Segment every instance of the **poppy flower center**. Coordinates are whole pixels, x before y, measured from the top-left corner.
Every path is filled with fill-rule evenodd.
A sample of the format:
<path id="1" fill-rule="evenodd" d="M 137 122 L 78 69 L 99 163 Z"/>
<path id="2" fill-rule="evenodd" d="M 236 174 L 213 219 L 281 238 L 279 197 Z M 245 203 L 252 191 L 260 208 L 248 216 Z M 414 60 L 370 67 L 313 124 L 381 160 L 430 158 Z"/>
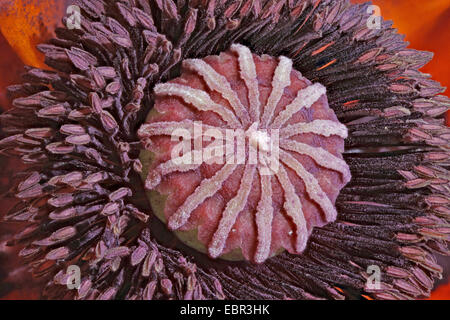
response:
<path id="1" fill-rule="evenodd" d="M 322 226 L 335 220 L 337 215 L 334 203 L 340 191 L 350 179 L 349 169 L 342 157 L 347 128 L 341 124 L 328 104 L 325 87 L 319 83 L 312 83 L 293 67 L 293 61 L 285 57 L 256 56 L 244 45 L 236 44 L 218 56 L 183 61 L 180 77 L 154 87 L 155 104 L 139 134 L 145 148 L 141 153 L 141 160 L 144 166 L 143 177 L 154 213 L 186 244 L 215 258 L 234 260 L 246 260 L 259 263 L 284 250 L 300 255 L 306 248 L 308 238 L 314 226 Z"/>

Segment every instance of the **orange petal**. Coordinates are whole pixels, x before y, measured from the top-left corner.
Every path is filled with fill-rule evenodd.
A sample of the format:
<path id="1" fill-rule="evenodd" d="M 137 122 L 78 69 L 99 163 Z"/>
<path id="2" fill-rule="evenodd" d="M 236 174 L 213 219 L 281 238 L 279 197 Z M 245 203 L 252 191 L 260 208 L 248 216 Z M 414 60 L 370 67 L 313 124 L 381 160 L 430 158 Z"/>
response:
<path id="1" fill-rule="evenodd" d="M 10 85 L 20 82 L 20 75 L 23 70 L 23 63 L 12 49 L 0 32 L 0 50 L 1 54 L 0 65 L 0 70 L 1 74 L 0 81 L 0 111 L 10 108 L 10 102 L 7 98 L 6 92 L 6 88 Z"/>
<path id="2" fill-rule="evenodd" d="M 429 299 L 427 300 L 450 300 L 450 283 L 448 284 L 439 286 L 436 290 L 433 291 Z"/>
<path id="3" fill-rule="evenodd" d="M 55 0 L 2 0 L 0 4 L 0 30 L 8 42 L 25 64 L 37 67 L 45 67 L 43 55 L 36 50 L 36 45 L 45 41 L 52 37 L 55 26 L 63 16 L 65 8 L 65 1 Z"/>

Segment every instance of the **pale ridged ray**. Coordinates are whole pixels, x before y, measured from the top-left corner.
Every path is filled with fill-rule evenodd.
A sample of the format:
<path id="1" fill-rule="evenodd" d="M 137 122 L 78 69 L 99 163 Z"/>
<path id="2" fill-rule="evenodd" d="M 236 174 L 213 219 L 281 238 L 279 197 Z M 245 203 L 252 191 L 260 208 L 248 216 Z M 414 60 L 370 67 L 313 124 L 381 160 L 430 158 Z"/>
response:
<path id="1" fill-rule="evenodd" d="M 262 128 L 266 128 L 272 120 L 275 110 L 283 94 L 286 87 L 290 86 L 291 82 L 290 78 L 292 70 L 292 60 L 282 56 L 276 69 L 274 75 L 272 83 L 272 90 L 269 97 L 266 105 L 264 109 L 263 115 L 261 121 Z"/>
<path id="2" fill-rule="evenodd" d="M 292 103 L 285 107 L 285 109 L 279 113 L 271 125 L 272 128 L 281 128 L 293 115 L 299 111 L 304 108 L 310 108 L 320 97 L 326 93 L 326 88 L 322 85 L 317 83 L 303 89 L 298 92 L 297 96 Z"/>
<path id="3" fill-rule="evenodd" d="M 253 122 L 260 122 L 260 101 L 259 88 L 257 76 L 255 63 L 251 52 L 246 46 L 235 44 L 231 46 L 232 50 L 238 54 L 239 65 L 241 70 L 240 73 L 241 77 L 244 81 L 248 90 L 249 105 L 250 105 L 249 109 L 250 117 Z"/>
<path id="4" fill-rule="evenodd" d="M 234 225 L 239 214 L 245 207 L 248 201 L 248 197 L 252 186 L 256 169 L 255 165 L 247 164 L 244 171 L 239 190 L 235 197 L 228 202 L 224 211 L 218 227 L 208 248 L 208 251 L 211 257 L 215 258 L 221 255 L 226 244 L 226 242 L 233 226 Z"/>
<path id="5" fill-rule="evenodd" d="M 261 197 L 257 207 L 256 217 L 257 235 L 257 246 L 254 259 L 256 263 L 262 263 L 269 257 L 271 244 L 273 212 L 272 194 L 271 177 L 272 176 L 261 174 L 261 167 L 260 171 Z"/>
<path id="6" fill-rule="evenodd" d="M 283 166 L 279 166 L 277 172 L 275 173 L 280 183 L 284 193 L 285 200 L 283 206 L 285 210 L 287 215 L 291 218 L 295 226 L 296 239 L 295 246 L 295 251 L 298 253 L 302 252 L 305 248 L 307 243 L 308 236 L 309 236 L 306 223 L 305 217 L 303 213 L 302 206 L 299 196 L 298 196 L 294 187 L 290 180 L 286 171 Z"/>
<path id="7" fill-rule="evenodd" d="M 206 92 L 183 85 L 170 83 L 165 84 L 160 84 L 156 85 L 154 91 L 156 95 L 163 95 L 176 96 L 181 98 L 187 103 L 192 105 L 196 108 L 201 111 L 211 111 L 216 113 L 221 116 L 223 120 L 227 123 L 233 128 L 238 128 L 243 127 L 232 111 L 220 105 L 215 103 Z"/>
<path id="8" fill-rule="evenodd" d="M 185 120 L 178 122 L 172 121 L 168 121 L 149 123 L 143 124 L 138 131 L 138 134 L 141 138 L 161 135 L 165 135 L 170 136 L 179 129 L 183 129 L 188 131 L 193 139 L 194 135 L 194 121 L 190 120 Z M 226 131 L 222 128 L 208 125 L 201 123 L 203 134 L 208 130 L 216 130 L 221 132 L 223 137 L 226 137 Z"/>
<path id="9" fill-rule="evenodd" d="M 209 145 L 200 150 L 194 150 L 182 155 L 181 157 L 177 157 L 169 160 L 160 164 L 155 168 L 149 172 L 146 181 L 146 189 L 151 190 L 155 188 L 161 181 L 162 177 L 175 172 L 187 172 L 199 168 L 204 162 L 202 158 L 203 151 L 210 146 Z M 226 152 L 224 156 L 226 159 L 233 154 L 233 150 L 223 150 L 226 149 L 222 146 L 218 147 L 210 147 L 212 149 L 216 149 L 221 150 Z M 195 159 L 202 159 L 202 161 L 195 161 Z M 212 161 L 218 157 L 213 157 L 211 160 Z"/>
<path id="10" fill-rule="evenodd" d="M 280 129 L 280 138 L 289 138 L 296 135 L 307 133 L 311 133 L 316 134 L 327 137 L 334 135 L 338 136 L 345 139 L 348 135 L 348 131 L 346 126 L 336 122 L 329 120 L 315 120 L 308 123 L 297 123 Z"/>
<path id="11" fill-rule="evenodd" d="M 183 61 L 183 66 L 191 70 L 195 71 L 203 78 L 210 89 L 215 91 L 221 94 L 223 98 L 227 100 L 230 104 L 232 108 L 245 127 L 247 127 L 250 123 L 250 118 L 247 110 L 242 104 L 237 94 L 231 87 L 227 79 L 212 68 L 209 64 L 202 60 L 198 59 L 191 59 Z"/>
<path id="12" fill-rule="evenodd" d="M 333 221 L 336 219 L 337 215 L 336 209 L 326 194 L 322 189 L 317 180 L 313 175 L 306 170 L 300 162 L 287 152 L 280 150 L 280 157 L 281 161 L 285 163 L 289 167 L 294 170 L 299 177 L 303 180 L 308 194 L 321 208 L 325 214 L 327 221 Z"/>
<path id="13" fill-rule="evenodd" d="M 152 190 L 156 188 L 161 182 L 162 176 L 175 172 L 185 172 L 196 169 L 201 165 L 195 164 L 175 165 L 170 161 L 164 163 L 164 166 L 161 166 L 149 172 L 145 184 L 145 188 L 148 190 Z"/>
<path id="14" fill-rule="evenodd" d="M 194 163 L 192 159 L 194 159 L 196 153 L 200 151 L 193 151 L 183 155 L 182 157 L 175 158 L 162 163 L 150 172 L 147 178 L 146 183 L 146 188 L 150 190 L 154 189 L 161 181 L 161 177 L 175 172 L 185 172 L 197 169 L 202 164 Z M 180 162 L 174 162 L 178 160 Z"/>
<path id="15" fill-rule="evenodd" d="M 237 166 L 236 164 L 225 164 L 214 176 L 208 179 L 204 179 L 191 195 L 189 195 L 185 201 L 168 220 L 168 227 L 172 230 L 176 230 L 185 225 L 194 210 L 207 199 L 214 195 L 221 189 L 223 184 L 231 175 L 235 170 Z"/>
<path id="16" fill-rule="evenodd" d="M 313 147 L 309 145 L 292 140 L 285 139 L 280 141 L 280 145 L 283 149 L 299 153 L 310 157 L 318 164 L 323 167 L 340 172 L 344 176 L 345 183 L 349 181 L 351 177 L 350 171 L 348 166 L 345 161 L 337 157 L 330 153 L 326 150 L 322 148 L 317 147 Z"/>

